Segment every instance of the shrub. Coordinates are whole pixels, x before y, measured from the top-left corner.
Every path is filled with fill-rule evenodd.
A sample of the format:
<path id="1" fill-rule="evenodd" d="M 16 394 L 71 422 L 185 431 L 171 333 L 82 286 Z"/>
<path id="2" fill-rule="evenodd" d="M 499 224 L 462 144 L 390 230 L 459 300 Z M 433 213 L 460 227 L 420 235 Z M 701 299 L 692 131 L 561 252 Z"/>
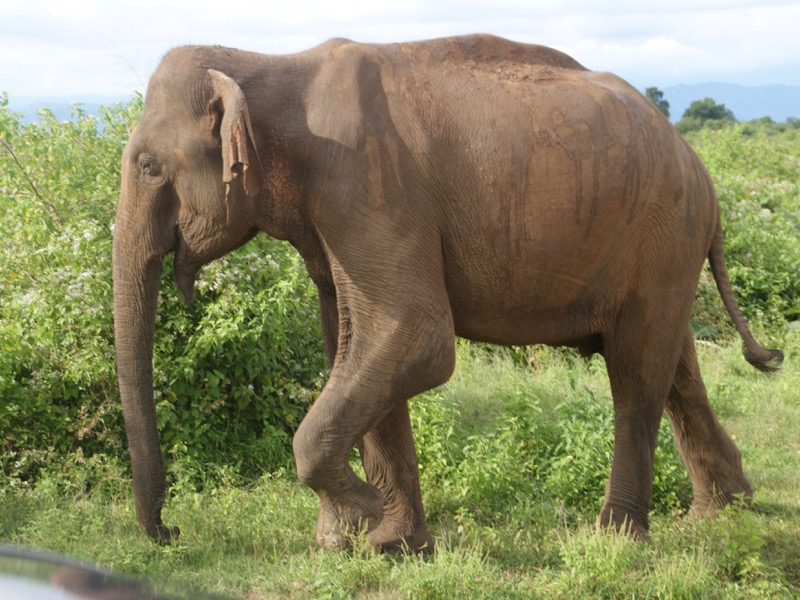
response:
<path id="1" fill-rule="evenodd" d="M 0 199 L 5 217 L 0 224 L 0 284 L 0 344 L 0 426 L 2 451 L 2 472 L 29 478 L 47 460 L 62 460 L 73 449 L 107 447 L 114 452 L 121 444 L 117 430 L 119 410 L 115 401 L 111 322 L 110 229 L 119 174 L 119 158 L 128 131 L 137 118 L 141 100 L 105 109 L 97 120 L 75 106 L 72 121 L 61 123 L 49 111 L 41 111 L 39 124 L 21 125 L 19 117 L 7 111 L 5 97 L 0 103 Z"/>
<path id="2" fill-rule="evenodd" d="M 284 244 L 261 235 L 238 251 L 220 259 L 202 270 L 197 286 L 198 298 L 190 307 L 181 303 L 168 268 L 161 286 L 168 289 L 161 299 L 156 328 L 154 372 L 156 404 L 163 445 L 201 470 L 204 463 L 236 464 L 250 477 L 290 462 L 291 435 L 320 389 L 326 367 L 317 315 L 316 288 L 309 282 L 300 257 Z"/>
<path id="3" fill-rule="evenodd" d="M 748 135 L 743 126 L 737 126 L 718 131 L 702 131 L 689 138 L 712 175 L 719 199 L 727 264 L 734 291 L 746 317 L 758 324 L 774 329 L 800 320 L 800 186 L 800 140 L 789 133 Z M 710 274 L 707 270 L 702 277 L 694 313 L 694 321 L 718 331 L 732 332 L 730 320 L 723 308 Z"/>
<path id="4" fill-rule="evenodd" d="M 718 104 L 712 99 L 707 97 L 701 100 L 693 101 L 676 124 L 677 130 L 683 134 L 704 128 L 715 129 L 720 129 L 736 123 L 734 114 L 722 104 Z"/>
<path id="5" fill-rule="evenodd" d="M 71 452 L 123 454 L 124 440 L 113 347 L 111 261 L 112 226 L 118 192 L 121 153 L 129 133 L 139 117 L 143 100 L 137 96 L 131 102 L 102 109 L 97 119 L 74 106 L 72 120 L 60 123 L 50 111 L 41 110 L 39 123 L 22 124 L 19 116 L 9 112 L 4 96 L 0 101 L 0 201 L 5 217 L 0 224 L 0 430 L 0 473 L 25 480 L 35 477 L 39 467 L 50 462 L 62 463 Z M 316 314 L 315 288 L 310 285 L 297 255 L 286 245 L 261 237 L 206 269 L 198 283 L 199 299 L 187 308 L 176 299 L 170 264 L 165 265 L 155 344 L 156 407 L 166 450 L 198 470 L 207 462 L 238 465 L 248 472 L 287 462 L 289 437 L 318 386 L 319 374 L 324 368 Z"/>

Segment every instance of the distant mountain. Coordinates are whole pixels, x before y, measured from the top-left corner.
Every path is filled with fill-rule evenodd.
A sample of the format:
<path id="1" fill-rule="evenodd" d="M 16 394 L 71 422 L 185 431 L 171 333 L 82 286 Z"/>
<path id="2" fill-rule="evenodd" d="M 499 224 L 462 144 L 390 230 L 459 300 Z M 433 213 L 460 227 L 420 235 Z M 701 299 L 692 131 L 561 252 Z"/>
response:
<path id="1" fill-rule="evenodd" d="M 11 111 L 21 113 L 25 122 L 31 122 L 39 120 L 38 110 L 43 107 L 49 108 L 59 120 L 70 120 L 72 112 L 72 107 L 77 101 L 87 113 L 97 115 L 100 106 L 114 105 L 120 98 L 100 96 L 72 97 L 16 97 L 10 96 L 8 106 Z"/>
<path id="2" fill-rule="evenodd" d="M 699 84 L 670 86 L 663 89 L 664 97 L 670 104 L 670 115 L 673 122 L 679 121 L 684 112 L 693 101 L 709 97 L 718 103 L 723 104 L 734 113 L 737 120 L 744 121 L 770 116 L 776 122 L 783 122 L 789 117 L 800 117 L 800 86 L 771 85 L 761 86 L 747 86 L 719 83 L 703 83 Z M 60 120 L 68 120 L 71 114 L 70 106 L 76 101 L 80 102 L 83 108 L 91 114 L 96 114 L 100 105 L 113 105 L 119 98 L 98 96 L 70 97 L 13 97 L 9 97 L 9 107 L 13 111 L 22 113 L 26 121 L 34 121 L 38 119 L 37 110 L 44 105 L 50 108 Z"/>
<path id="3" fill-rule="evenodd" d="M 692 102 L 708 97 L 732 111 L 738 121 L 747 121 L 767 116 L 778 122 L 782 122 L 791 117 L 800 118 L 800 86 L 771 85 L 759 86 L 747 86 L 719 83 L 703 83 L 691 85 L 678 85 L 663 89 L 664 97 L 670 104 L 670 117 L 673 122 L 678 121 Z"/>

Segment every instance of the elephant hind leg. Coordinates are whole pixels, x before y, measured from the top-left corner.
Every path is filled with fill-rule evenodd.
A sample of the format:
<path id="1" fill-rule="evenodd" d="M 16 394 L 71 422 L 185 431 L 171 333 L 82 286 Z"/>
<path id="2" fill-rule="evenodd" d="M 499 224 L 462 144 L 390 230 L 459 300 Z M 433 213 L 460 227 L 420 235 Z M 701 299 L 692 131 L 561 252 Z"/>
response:
<path id="1" fill-rule="evenodd" d="M 738 449 L 719 423 L 708 400 L 707 393 L 701 375 L 691 332 L 687 329 L 683 342 L 682 353 L 666 405 L 667 411 L 682 457 L 691 477 L 693 489 L 692 513 L 701 515 L 709 513 L 730 503 L 738 497 L 748 500 L 752 497 L 752 490 L 743 472 Z"/>
<path id="2" fill-rule="evenodd" d="M 647 539 L 648 517 L 652 497 L 654 456 L 658 430 L 680 351 L 680 336 L 660 321 L 648 317 L 649 309 L 645 301 L 628 307 L 613 332 L 603 336 L 603 354 L 607 365 L 614 405 L 614 451 L 611 471 L 600 516 L 600 526 L 612 526 L 638 539 Z"/>

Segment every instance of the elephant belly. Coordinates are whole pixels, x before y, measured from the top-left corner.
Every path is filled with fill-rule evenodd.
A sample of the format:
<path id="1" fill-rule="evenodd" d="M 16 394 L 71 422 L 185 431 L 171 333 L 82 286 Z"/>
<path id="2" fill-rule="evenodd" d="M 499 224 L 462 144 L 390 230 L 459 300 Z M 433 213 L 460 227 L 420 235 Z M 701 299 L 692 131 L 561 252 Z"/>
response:
<path id="1" fill-rule="evenodd" d="M 511 345 L 524 345 L 538 343 L 584 347 L 591 353 L 598 344 L 594 339 L 602 333 L 619 303 L 618 296 L 623 287 L 607 280 L 607 270 L 596 264 L 595 273 L 569 272 L 555 266 L 526 267 L 513 262 L 510 268 L 496 268 L 490 272 L 464 273 L 455 278 L 452 268 L 448 273 L 447 287 L 456 334 L 472 340 Z"/>

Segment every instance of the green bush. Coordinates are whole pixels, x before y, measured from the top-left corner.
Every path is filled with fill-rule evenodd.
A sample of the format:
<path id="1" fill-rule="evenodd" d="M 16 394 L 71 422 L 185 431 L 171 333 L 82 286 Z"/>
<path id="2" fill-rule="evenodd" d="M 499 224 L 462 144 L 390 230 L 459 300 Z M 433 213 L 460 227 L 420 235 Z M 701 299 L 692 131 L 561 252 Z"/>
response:
<path id="1" fill-rule="evenodd" d="M 693 135 L 689 139 L 712 175 L 719 199 L 727 264 L 734 291 L 746 317 L 759 325 L 778 330 L 787 324 L 800 321 L 800 139 L 791 131 L 769 135 L 766 130 L 752 135 L 743 124 L 717 131 L 704 130 Z M 732 332 L 730 320 L 723 308 L 710 274 L 706 271 L 702 277 L 694 313 L 695 322 L 719 331 Z"/>
<path id="2" fill-rule="evenodd" d="M 178 297 L 169 267 L 161 285 L 168 292 L 162 295 L 156 326 L 154 373 L 154 387 L 158 419 L 163 444 L 178 459 L 186 459 L 199 471 L 206 464 L 238 464 L 243 474 L 251 477 L 291 462 L 291 437 L 322 385 L 326 365 L 322 350 L 315 287 L 309 282 L 299 255 L 282 243 L 260 236 L 238 251 L 208 265 L 201 273 L 195 303 L 186 307 Z"/>
<path id="3" fill-rule="evenodd" d="M 0 467 L 5 474 L 29 477 L 42 463 L 63 461 L 70 450 L 106 447 L 115 452 L 120 445 L 112 347 L 110 253 L 114 200 L 118 187 L 120 154 L 130 128 L 138 118 L 141 99 L 104 110 L 97 120 L 75 107 L 72 121 L 60 123 L 51 112 L 41 110 L 39 124 L 22 125 L 19 116 L 8 112 L 5 97 L 0 102 L 0 201 L 5 217 L 0 223 L 0 344 L 0 444 L 2 448 Z"/>
<path id="4" fill-rule="evenodd" d="M 712 99 L 707 97 L 701 100 L 693 101 L 676 124 L 676 129 L 683 134 L 705 128 L 708 129 L 721 129 L 734 124 L 736 121 L 734 114 L 722 104 L 718 104 Z"/>
<path id="5" fill-rule="evenodd" d="M 142 97 L 104 109 L 96 119 L 75 106 L 71 121 L 59 122 L 50 111 L 41 111 L 38 123 L 25 124 L 7 108 L 7 98 L 1 97 L 0 110 L 0 203 L 5 217 L 0 224 L 0 432 L 0 474 L 29 481 L 44 464 L 65 462 L 72 452 L 122 454 L 124 440 L 113 347 L 111 257 L 112 227 L 118 193 L 121 151 L 141 111 Z M 315 292 L 294 250 L 263 236 L 204 270 L 198 283 L 198 300 L 189 308 L 177 300 L 169 262 L 165 266 L 155 342 L 155 389 L 162 440 L 168 452 L 198 471 L 210 463 L 239 465 L 246 472 L 285 464 L 289 459 L 289 437 L 317 388 L 324 365 L 317 321 Z"/>

